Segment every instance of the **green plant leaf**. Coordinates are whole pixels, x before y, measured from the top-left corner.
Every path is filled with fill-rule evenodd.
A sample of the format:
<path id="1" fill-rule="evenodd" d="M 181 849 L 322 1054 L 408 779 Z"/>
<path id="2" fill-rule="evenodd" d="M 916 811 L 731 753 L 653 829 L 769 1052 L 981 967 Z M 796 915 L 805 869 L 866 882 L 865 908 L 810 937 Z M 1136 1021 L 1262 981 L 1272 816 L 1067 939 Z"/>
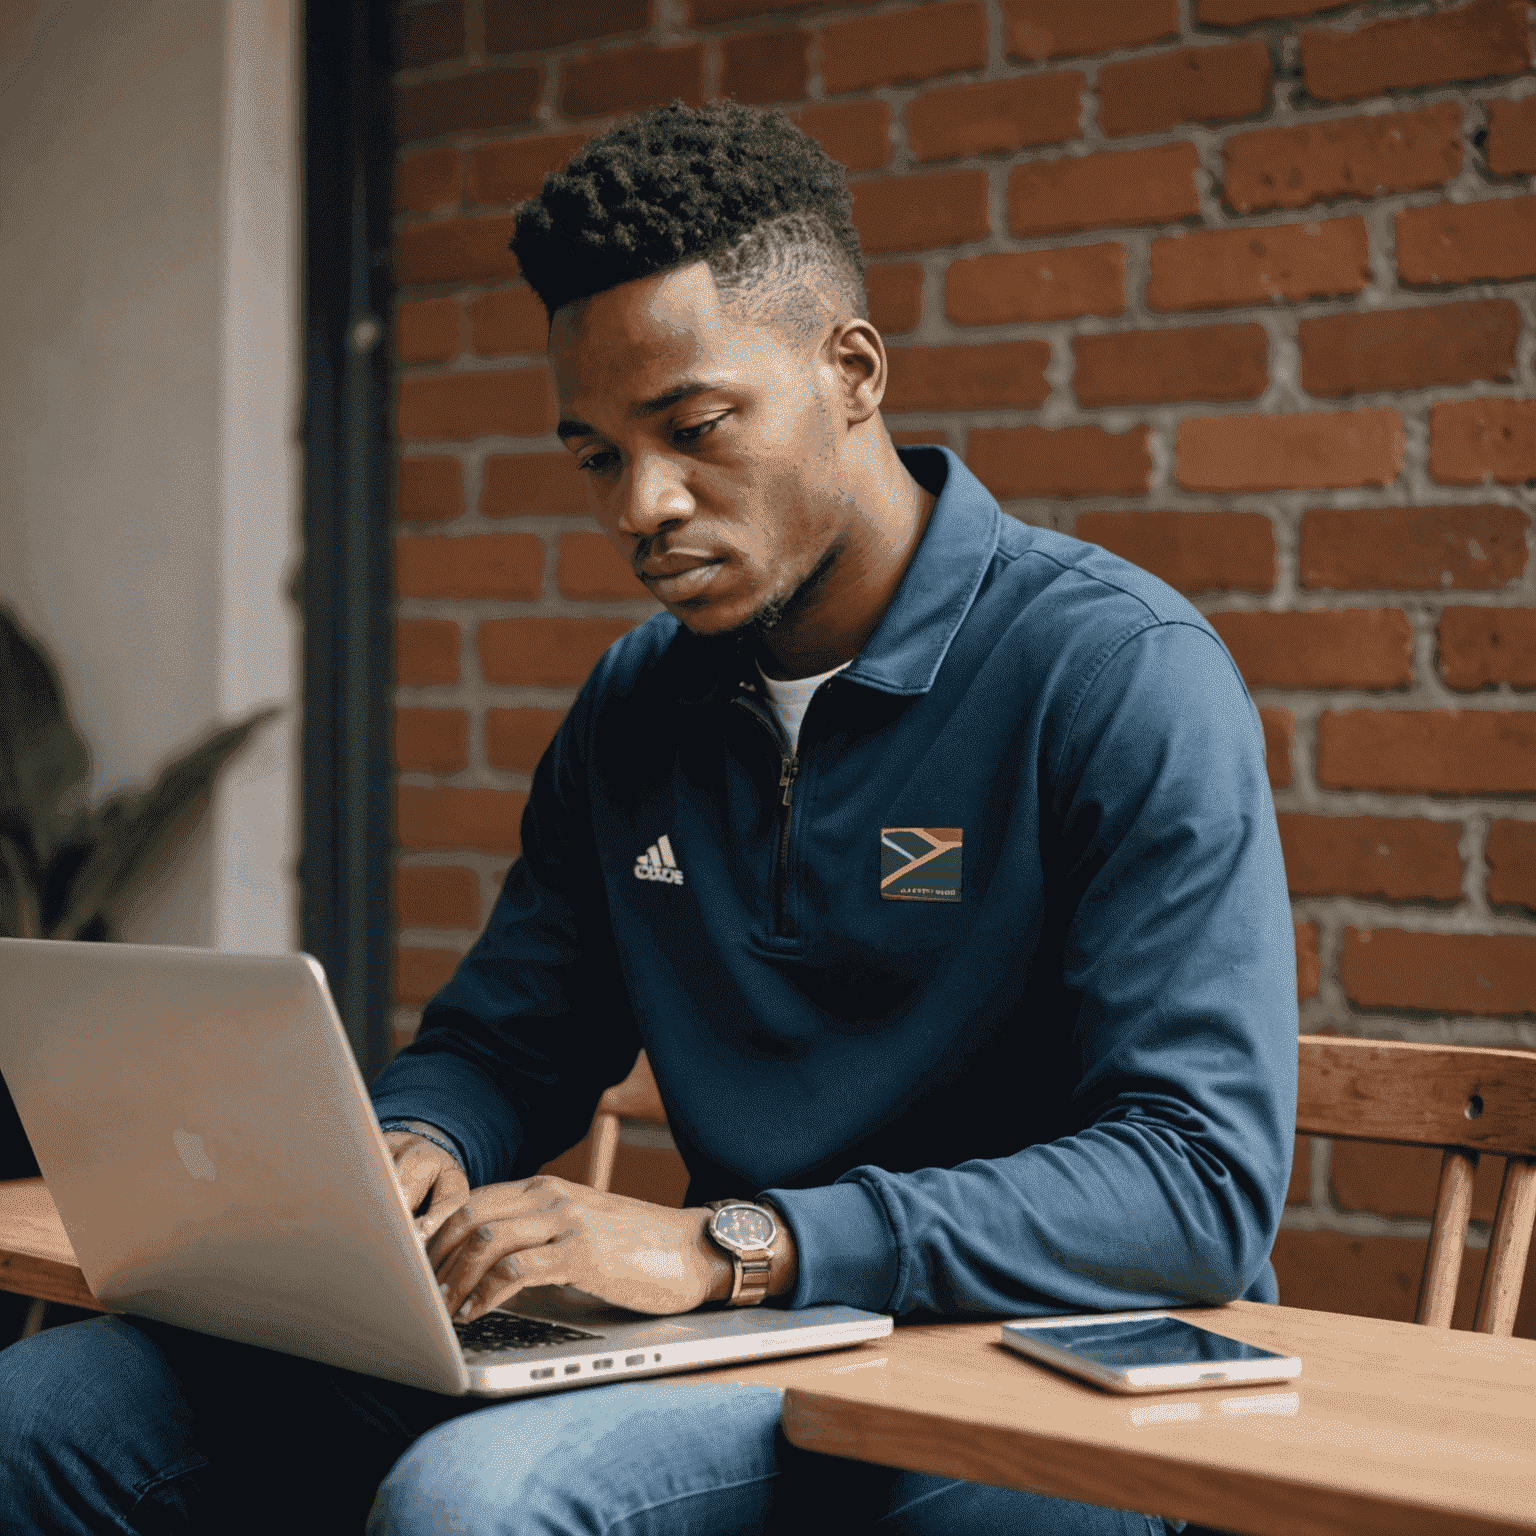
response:
<path id="1" fill-rule="evenodd" d="M 280 712 L 268 707 L 238 723 L 218 729 L 169 765 L 147 791 L 113 796 L 93 814 L 93 846 L 72 880 L 63 913 L 50 930 L 50 938 L 78 938 L 94 922 L 112 925 L 117 902 L 126 895 L 136 876 L 166 847 L 180 829 L 185 817 L 208 794 L 225 763 L 242 748 L 255 730 Z"/>
<path id="2" fill-rule="evenodd" d="M 56 668 L 39 642 L 23 629 L 9 609 L 0 604 L 0 834 L 10 837 L 34 884 L 56 848 L 79 827 L 90 764 L 88 748 L 72 722 Z"/>
<path id="3" fill-rule="evenodd" d="M 13 839 L 0 831 L 0 936 L 29 938 L 41 935 L 37 895 L 19 849 Z"/>

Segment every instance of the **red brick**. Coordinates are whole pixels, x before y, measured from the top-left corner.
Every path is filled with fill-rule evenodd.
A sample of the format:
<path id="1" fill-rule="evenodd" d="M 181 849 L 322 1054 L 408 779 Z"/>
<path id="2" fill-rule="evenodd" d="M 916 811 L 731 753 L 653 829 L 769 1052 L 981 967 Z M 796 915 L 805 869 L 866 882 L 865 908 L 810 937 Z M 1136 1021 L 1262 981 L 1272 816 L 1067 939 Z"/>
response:
<path id="1" fill-rule="evenodd" d="M 540 436 L 552 430 L 556 422 L 556 408 L 546 367 L 541 366 L 512 371 L 482 371 L 400 380 L 397 400 L 396 431 L 400 440 L 439 439 L 466 441 L 489 435 Z"/>
<path id="2" fill-rule="evenodd" d="M 886 334 L 911 330 L 920 323 L 922 306 L 923 270 L 917 263 L 896 263 L 868 268 L 866 272 L 866 290 L 870 320 L 881 332 Z"/>
<path id="3" fill-rule="evenodd" d="M 1089 314 L 1110 317 L 1124 313 L 1125 247 L 1111 243 L 1024 253 L 989 254 L 950 263 L 946 275 L 946 314 L 951 321 L 965 325 L 1065 319 Z"/>
<path id="4" fill-rule="evenodd" d="M 1298 322 L 1303 387 L 1311 394 L 1326 397 L 1483 380 L 1504 381 L 1513 377 L 1520 324 L 1519 309 L 1509 300 L 1495 300 L 1317 317 Z"/>
<path id="5" fill-rule="evenodd" d="M 1333 1198 L 1342 1209 L 1368 1211 L 1382 1215 L 1428 1219 L 1433 1214 L 1443 1153 L 1439 1148 L 1402 1146 L 1336 1139 L 1331 1145 L 1329 1179 Z M 1473 1184 L 1472 1219 L 1491 1222 L 1495 1213 L 1505 1160 L 1494 1155 L 1480 1158 Z"/>
<path id="6" fill-rule="evenodd" d="M 395 682 L 403 686 L 425 686 L 458 683 L 460 674 L 460 634 L 458 624 L 448 620 L 410 618 L 397 620 L 395 627 Z"/>
<path id="7" fill-rule="evenodd" d="M 520 819 L 527 796 L 523 791 L 494 789 L 400 786 L 397 792 L 397 826 L 399 843 L 406 848 L 455 849 L 515 855 L 519 850 Z"/>
<path id="8" fill-rule="evenodd" d="M 1500 175 L 1536 174 L 1536 95 L 1517 101 L 1496 101 L 1490 104 L 1486 159 L 1490 170 Z"/>
<path id="9" fill-rule="evenodd" d="M 790 114 L 799 127 L 818 142 L 831 158 L 851 170 L 872 170 L 884 167 L 891 159 L 890 110 L 884 101 L 871 101 L 809 106 Z"/>
<path id="10" fill-rule="evenodd" d="M 467 307 L 472 349 L 477 356 L 496 356 L 545 352 L 548 334 L 548 319 L 542 303 L 529 287 L 518 287 L 496 290 L 472 300 Z"/>
<path id="11" fill-rule="evenodd" d="M 808 57 L 811 34 L 800 29 L 776 32 L 757 32 L 721 39 L 720 44 L 720 76 L 719 95 L 747 103 L 769 103 L 796 99 L 804 95 L 809 70 Z"/>
<path id="12" fill-rule="evenodd" d="M 1293 1159 L 1286 1197 L 1286 1204 L 1306 1204 L 1310 1198 L 1310 1138 L 1297 1137 L 1294 1146 Z"/>
<path id="13" fill-rule="evenodd" d="M 1396 216 L 1396 255 L 1400 280 L 1409 284 L 1437 284 L 1536 277 L 1536 195 L 1476 203 L 1442 203 L 1404 210 Z"/>
<path id="14" fill-rule="evenodd" d="M 1412 112 L 1315 122 L 1251 132 L 1229 138 L 1224 145 L 1224 196 L 1239 214 L 1277 208 L 1294 209 L 1324 199 L 1350 196 L 1366 198 L 1441 185 L 1460 171 L 1463 159 L 1460 104 L 1447 102 Z"/>
<path id="15" fill-rule="evenodd" d="M 569 452 L 491 456 L 486 462 L 480 509 L 482 515 L 489 517 L 574 513 L 587 514 L 589 507 L 585 481 Z"/>
<path id="16" fill-rule="evenodd" d="M 489 130 L 534 120 L 540 89 L 540 69 L 534 65 L 482 71 L 397 87 L 395 91 L 395 135 L 399 144 L 454 133 Z"/>
<path id="17" fill-rule="evenodd" d="M 457 966 L 460 956 L 457 950 L 401 946 L 396 952 L 394 983 L 394 1000 L 401 1005 L 424 1005 L 448 982 Z"/>
<path id="18" fill-rule="evenodd" d="M 1207 617 L 1231 652 L 1245 680 L 1253 687 L 1382 689 L 1405 686 L 1412 680 L 1412 634 L 1407 620 L 1401 609 L 1348 609 L 1325 612 L 1221 612 Z"/>
<path id="19" fill-rule="evenodd" d="M 1264 112 L 1268 101 L 1271 66 L 1269 50 L 1264 41 L 1254 40 L 1231 44 L 1185 49 L 1101 66 L 1097 82 L 1100 127 L 1110 136 L 1159 132 L 1182 123 L 1206 123 L 1227 121 Z"/>
<path id="20" fill-rule="evenodd" d="M 1015 428 L 984 428 L 969 433 L 966 456 L 969 467 L 999 499 L 1107 494 L 1132 496 L 1146 493 L 1152 468 L 1149 446 L 1150 428 L 1138 427 L 1116 434 L 1097 426 L 1079 426 L 1050 429 L 1030 426 Z"/>
<path id="21" fill-rule="evenodd" d="M 890 349 L 890 374 L 882 409 L 891 414 L 914 410 L 1036 409 L 1051 393 L 1044 374 L 1052 353 L 1048 341 L 1020 341 L 994 344 Z"/>
<path id="22" fill-rule="evenodd" d="M 1536 794 L 1536 715 L 1494 711 L 1361 711 L 1322 714 L 1318 722 L 1316 779 L 1325 787 L 1458 795 L 1484 793 Z"/>
<path id="23" fill-rule="evenodd" d="M 403 771 L 451 772 L 464 769 L 468 763 L 468 715 L 462 709 L 431 709 L 398 707 L 394 716 L 394 758 L 396 767 Z"/>
<path id="24" fill-rule="evenodd" d="M 519 618 L 486 621 L 477 628 L 476 647 L 482 676 L 488 683 L 556 687 L 579 686 L 606 649 L 633 626 L 632 620 L 603 618 Z"/>
<path id="25" fill-rule="evenodd" d="M 507 205 L 538 195 L 546 174 L 562 168 L 591 135 L 586 133 L 560 133 L 530 136 L 478 146 L 468 153 L 467 183 L 470 200 L 478 204 Z"/>
<path id="26" fill-rule="evenodd" d="M 1073 385 L 1078 401 L 1085 406 L 1189 400 L 1251 400 L 1262 394 L 1267 383 L 1267 336 L 1257 324 L 1234 324 L 1170 330 L 1129 331 L 1076 337 L 1072 343 L 1076 364 Z"/>
<path id="27" fill-rule="evenodd" d="M 396 210 L 427 213 L 443 207 L 457 206 L 462 196 L 464 174 L 462 158 L 455 148 L 443 147 L 405 156 L 396 163 L 394 174 L 393 204 Z"/>
<path id="28" fill-rule="evenodd" d="M 857 184 L 852 188 L 853 216 L 865 253 L 873 255 L 898 251 L 929 249 L 981 239 L 988 233 L 987 173 L 979 169 L 890 178 Z"/>
<path id="29" fill-rule="evenodd" d="M 1295 896 L 1351 895 L 1403 901 L 1417 899 L 1457 902 L 1461 897 L 1462 862 L 1457 847 L 1461 831 L 1460 823 L 1405 817 L 1319 816 L 1282 812 L 1277 816 L 1289 888 Z"/>
<path id="30" fill-rule="evenodd" d="M 690 24 L 696 26 L 707 26 L 722 22 L 743 20 L 767 14 L 791 13 L 810 9 L 825 4 L 827 0 L 686 0 L 687 17 Z"/>
<path id="31" fill-rule="evenodd" d="M 1308 15 L 1324 10 L 1337 8 L 1341 0 L 1196 0 L 1196 18 L 1204 25 L 1239 26 L 1257 20 Z"/>
<path id="32" fill-rule="evenodd" d="M 1490 824 L 1485 849 L 1489 871 L 1487 885 L 1488 898 L 1492 903 L 1517 905 L 1536 910 L 1536 822 L 1499 819 Z"/>
<path id="33" fill-rule="evenodd" d="M 1297 978 L 1298 1000 L 1303 1001 L 1315 995 L 1319 989 L 1321 968 L 1319 942 L 1319 931 L 1316 925 L 1311 923 L 1298 923 L 1294 925 Z"/>
<path id="34" fill-rule="evenodd" d="M 986 62 L 986 17 L 977 0 L 932 0 L 894 14 L 825 23 L 821 30 L 823 88 L 831 94 L 918 81 L 945 74 L 982 68 Z"/>
<path id="35" fill-rule="evenodd" d="M 1536 688 L 1536 608 L 1455 607 L 1442 611 L 1438 628 L 1438 666 L 1443 679 L 1453 689 L 1470 690 L 1489 684 L 1508 683 L 1518 688 Z"/>
<path id="36" fill-rule="evenodd" d="M 1458 9 L 1428 15 L 1367 23 L 1348 33 L 1327 27 L 1306 30 L 1300 38 L 1300 61 L 1307 91 L 1318 100 L 1346 100 L 1378 95 L 1386 91 L 1521 72 L 1531 60 L 1528 36 L 1530 12 L 1525 0 L 1474 0 Z"/>
<path id="37" fill-rule="evenodd" d="M 1365 221 L 1355 216 L 1293 225 L 1206 231 L 1152 241 L 1150 254 L 1151 272 L 1147 296 L 1148 306 L 1158 310 L 1209 308 L 1324 298 L 1359 292 L 1371 278 Z"/>
<path id="38" fill-rule="evenodd" d="M 1096 0 L 1091 4 L 1068 5 L 1059 0 L 1004 0 L 1005 46 L 1011 58 L 1031 62 L 1045 59 L 1101 52 L 1117 48 L 1155 42 L 1178 33 L 1179 24 L 1177 0 Z"/>
<path id="39" fill-rule="evenodd" d="M 556 579 L 557 588 L 563 596 L 576 600 L 601 601 L 643 600 L 648 594 L 635 575 L 629 563 L 603 535 L 594 533 L 572 533 L 560 535 Z"/>
<path id="40" fill-rule="evenodd" d="M 460 350 L 461 315 L 458 304 L 453 299 L 437 298 L 404 303 L 397 309 L 395 329 L 395 349 L 398 362 L 405 366 L 451 360 Z"/>
<path id="41" fill-rule="evenodd" d="M 703 71 L 705 50 L 701 42 L 671 47 L 641 46 L 563 60 L 560 69 L 560 96 L 563 114 L 576 118 L 632 112 L 677 98 L 697 107 L 704 99 Z"/>
<path id="42" fill-rule="evenodd" d="M 463 56 L 465 49 L 464 0 L 437 0 L 437 3 L 394 8 L 397 31 L 397 56 L 399 67 L 406 69 L 418 68 Z"/>
<path id="43" fill-rule="evenodd" d="M 1536 479 L 1536 399 L 1512 399 L 1502 398 L 1442 402 L 1430 408 L 1429 477 L 1442 484 L 1477 485 L 1492 483 L 1518 484 Z"/>
<path id="44" fill-rule="evenodd" d="M 1516 1015 L 1536 1012 L 1536 936 L 1521 935 L 1451 934 L 1346 928 L 1339 968 L 1340 981 L 1349 999 L 1359 1006 L 1482 1015 Z"/>
<path id="45" fill-rule="evenodd" d="M 1063 157 L 1016 166 L 1008 177 L 1008 220 L 1010 232 L 1021 237 L 1097 227 L 1168 223 L 1199 214 L 1199 203 L 1195 177 L 1199 159 L 1193 144 L 1181 142 L 1142 149 Z"/>
<path id="46" fill-rule="evenodd" d="M 487 709 L 485 716 L 485 738 L 487 758 L 492 767 L 507 771 L 532 772 L 551 741 L 563 718 L 563 711 L 531 708 Z"/>
<path id="47" fill-rule="evenodd" d="M 401 597 L 448 599 L 487 599 L 531 601 L 538 598 L 542 587 L 543 545 L 538 537 L 526 534 L 481 534 L 458 537 L 401 535 L 395 542 L 396 590 Z"/>
<path id="48" fill-rule="evenodd" d="M 518 275 L 517 261 L 507 246 L 513 231 L 513 218 L 507 215 L 439 220 L 409 226 L 399 232 L 396 245 L 396 278 L 403 287 L 512 278 Z"/>
<path id="49" fill-rule="evenodd" d="M 1078 514 L 1073 527 L 1074 536 L 1097 544 L 1147 570 L 1183 592 L 1225 590 L 1268 591 L 1275 581 L 1275 543 L 1270 519 L 1257 513 L 1107 511 Z"/>
<path id="50" fill-rule="evenodd" d="M 464 929 L 478 928 L 480 921 L 480 893 L 478 875 L 469 868 L 401 866 L 396 868 L 394 892 L 396 918 L 401 927 Z"/>
<path id="51" fill-rule="evenodd" d="M 1525 515 L 1513 507 L 1459 506 L 1309 510 L 1302 516 L 1300 544 L 1300 583 L 1303 588 L 1436 590 L 1497 588 L 1521 576 L 1527 560 Z"/>
<path id="52" fill-rule="evenodd" d="M 464 509 L 464 492 L 461 466 L 456 459 L 445 457 L 402 458 L 398 463 L 396 489 L 396 515 L 402 521 L 448 521 L 460 516 Z"/>
<path id="53" fill-rule="evenodd" d="M 908 142 L 915 158 L 926 162 L 980 154 L 1009 153 L 1022 148 L 1061 143 L 1077 137 L 1084 76 L 1076 70 L 932 90 L 918 97 L 908 106 Z"/>
<path id="54" fill-rule="evenodd" d="M 1196 491 L 1259 491 L 1292 488 L 1333 488 L 1391 484 L 1403 468 L 1404 437 L 1400 413 L 1390 410 L 1188 419 L 1179 423 L 1177 443 L 1177 481 L 1184 489 Z"/>
<path id="55" fill-rule="evenodd" d="M 940 444 L 948 446 L 947 434 L 943 429 L 935 428 L 906 429 L 892 429 L 889 434 L 893 443 L 899 446 L 911 446 Z"/>
<path id="56" fill-rule="evenodd" d="M 485 0 L 485 43 L 488 54 L 537 52 L 575 42 L 592 40 L 618 34 L 644 31 L 649 24 L 649 0 Z"/>
<path id="57" fill-rule="evenodd" d="M 1272 788 L 1288 787 L 1292 779 L 1290 755 L 1295 733 L 1295 710 L 1260 706 L 1258 711 L 1265 741 L 1267 775 Z"/>

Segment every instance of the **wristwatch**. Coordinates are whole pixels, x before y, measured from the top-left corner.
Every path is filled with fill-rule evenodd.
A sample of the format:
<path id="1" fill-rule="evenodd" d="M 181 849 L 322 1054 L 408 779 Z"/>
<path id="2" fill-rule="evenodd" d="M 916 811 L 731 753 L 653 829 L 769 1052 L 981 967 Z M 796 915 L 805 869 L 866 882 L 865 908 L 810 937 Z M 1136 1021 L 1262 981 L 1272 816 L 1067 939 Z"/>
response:
<path id="1" fill-rule="evenodd" d="M 714 1213 L 706 1227 L 709 1238 L 732 1259 L 734 1273 L 732 1289 L 726 1305 L 751 1306 L 760 1303 L 767 1294 L 771 1275 L 771 1249 L 778 1236 L 778 1225 L 772 1212 L 763 1206 L 741 1199 L 709 1201 L 706 1207 Z"/>

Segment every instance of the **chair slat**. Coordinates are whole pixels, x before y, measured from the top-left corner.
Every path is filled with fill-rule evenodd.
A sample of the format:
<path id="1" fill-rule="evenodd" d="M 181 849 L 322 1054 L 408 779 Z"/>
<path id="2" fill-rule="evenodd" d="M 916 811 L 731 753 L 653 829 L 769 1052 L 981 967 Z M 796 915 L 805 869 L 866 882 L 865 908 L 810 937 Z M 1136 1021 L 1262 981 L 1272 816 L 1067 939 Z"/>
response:
<path id="1" fill-rule="evenodd" d="M 1450 1148 L 1444 1153 L 1429 1245 L 1416 1311 L 1416 1322 L 1429 1327 L 1449 1328 L 1453 1314 L 1470 1215 L 1477 1155 Z"/>
<path id="2" fill-rule="evenodd" d="M 1536 1052 L 1305 1036 L 1299 1039 L 1300 1067 L 1297 1131 L 1302 1134 L 1419 1145 L 1459 1146 L 1485 1153 L 1519 1157 L 1536 1157 Z"/>
<path id="3" fill-rule="evenodd" d="M 1511 1159 L 1507 1162 L 1474 1322 L 1475 1331 L 1507 1336 L 1512 1333 L 1536 1215 L 1536 1159 Z"/>

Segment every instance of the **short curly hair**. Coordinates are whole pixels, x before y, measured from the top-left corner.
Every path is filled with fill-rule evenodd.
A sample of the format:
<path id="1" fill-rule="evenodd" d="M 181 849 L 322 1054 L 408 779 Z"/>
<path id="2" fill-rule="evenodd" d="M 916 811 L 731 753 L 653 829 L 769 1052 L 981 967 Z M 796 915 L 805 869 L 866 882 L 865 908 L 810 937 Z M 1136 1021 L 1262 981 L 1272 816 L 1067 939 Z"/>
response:
<path id="1" fill-rule="evenodd" d="M 798 326 L 825 312 L 829 288 L 851 313 L 867 318 L 863 259 L 843 167 L 781 113 L 722 102 L 695 108 L 677 100 L 637 116 L 580 149 L 562 170 L 546 175 L 539 196 L 519 206 L 511 247 L 525 276 L 551 317 L 563 306 L 611 288 L 700 260 L 708 263 L 722 292 L 749 299 L 757 310 L 765 299 L 772 318 Z"/>

